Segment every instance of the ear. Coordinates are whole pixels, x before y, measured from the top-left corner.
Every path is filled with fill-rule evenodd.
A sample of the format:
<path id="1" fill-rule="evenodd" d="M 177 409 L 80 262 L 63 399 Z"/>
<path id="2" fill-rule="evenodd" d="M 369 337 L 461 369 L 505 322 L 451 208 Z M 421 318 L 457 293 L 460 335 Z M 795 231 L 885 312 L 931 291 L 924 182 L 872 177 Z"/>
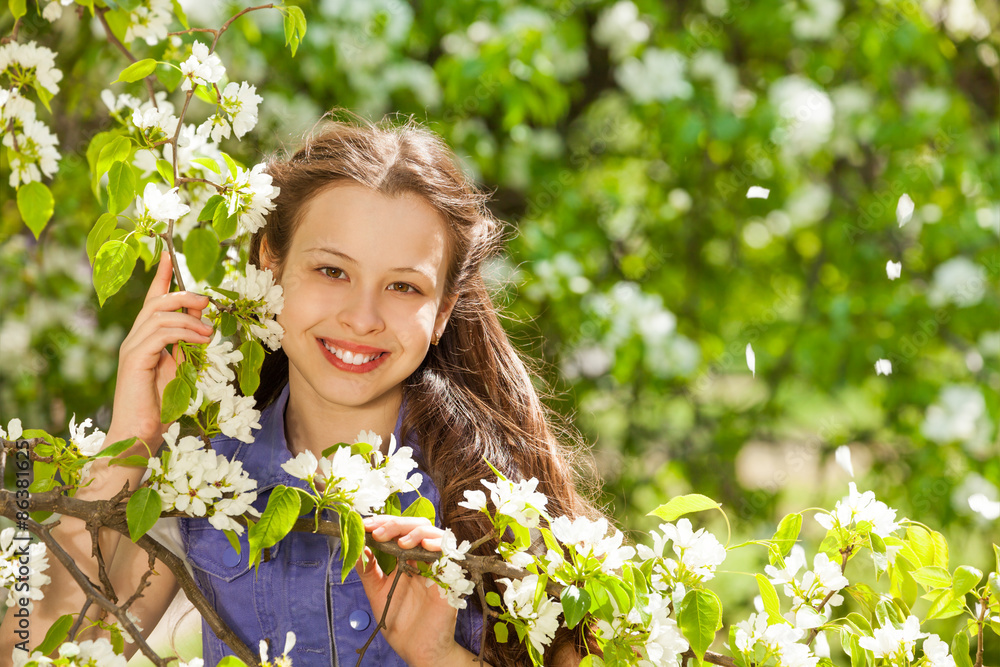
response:
<path id="1" fill-rule="evenodd" d="M 458 299 L 458 294 L 446 295 L 442 300 L 435 321 L 434 333 L 443 333 L 455 305 Z"/>
<path id="2" fill-rule="evenodd" d="M 266 236 L 261 239 L 261 244 L 259 250 L 259 260 L 261 269 L 271 269 L 272 273 L 274 273 L 274 262 L 268 246 Z"/>

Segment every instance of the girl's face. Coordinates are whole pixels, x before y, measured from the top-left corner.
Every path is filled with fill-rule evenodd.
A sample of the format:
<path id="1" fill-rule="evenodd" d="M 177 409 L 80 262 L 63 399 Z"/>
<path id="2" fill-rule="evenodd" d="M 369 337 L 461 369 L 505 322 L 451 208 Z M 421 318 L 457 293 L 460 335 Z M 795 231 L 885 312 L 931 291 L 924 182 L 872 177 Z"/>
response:
<path id="1" fill-rule="evenodd" d="M 449 257 L 445 221 L 424 199 L 412 194 L 389 198 L 358 184 L 337 184 L 321 191 L 305 205 L 281 275 L 285 306 L 277 320 L 286 331 L 281 344 L 289 360 L 289 383 L 296 396 L 312 395 L 331 407 L 368 408 L 398 407 L 402 394 L 401 383 L 420 365 L 435 334 L 443 331 L 455 299 L 445 298 L 444 287 Z M 265 267 L 272 266 L 265 256 L 262 262 Z"/>

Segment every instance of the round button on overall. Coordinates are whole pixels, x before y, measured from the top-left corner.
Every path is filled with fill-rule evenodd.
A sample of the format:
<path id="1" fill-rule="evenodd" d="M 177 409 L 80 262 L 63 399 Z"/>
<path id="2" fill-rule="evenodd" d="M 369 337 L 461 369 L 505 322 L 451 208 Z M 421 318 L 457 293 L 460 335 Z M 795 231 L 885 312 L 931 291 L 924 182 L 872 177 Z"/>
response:
<path id="1" fill-rule="evenodd" d="M 352 629 L 359 631 L 363 631 L 369 627 L 371 619 L 369 614 L 363 610 L 354 610 L 349 617 L 349 623 Z"/>
<path id="2" fill-rule="evenodd" d="M 235 567 L 239 565 L 241 561 L 241 555 L 236 552 L 230 545 L 223 553 L 223 563 L 229 567 Z"/>

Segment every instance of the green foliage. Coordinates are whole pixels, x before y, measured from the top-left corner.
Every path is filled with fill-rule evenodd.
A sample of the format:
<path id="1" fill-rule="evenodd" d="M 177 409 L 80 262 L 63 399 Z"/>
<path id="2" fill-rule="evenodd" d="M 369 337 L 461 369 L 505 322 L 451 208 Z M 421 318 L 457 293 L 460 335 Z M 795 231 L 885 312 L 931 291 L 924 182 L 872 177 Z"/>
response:
<path id="1" fill-rule="evenodd" d="M 137 542 L 158 520 L 161 512 L 161 499 L 157 491 L 149 487 L 141 487 L 129 498 L 126 511 L 127 522 L 130 535 L 133 542 Z"/>

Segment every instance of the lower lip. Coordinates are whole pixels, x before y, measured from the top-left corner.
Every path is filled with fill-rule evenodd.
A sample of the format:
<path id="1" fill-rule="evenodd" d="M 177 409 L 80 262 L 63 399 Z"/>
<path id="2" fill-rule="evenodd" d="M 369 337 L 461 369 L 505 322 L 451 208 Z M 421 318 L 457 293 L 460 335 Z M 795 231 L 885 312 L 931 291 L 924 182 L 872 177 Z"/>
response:
<path id="1" fill-rule="evenodd" d="M 365 373 L 373 370 L 382 364 L 389 356 L 388 352 L 384 353 L 368 362 L 360 365 L 348 364 L 327 349 L 321 340 L 316 339 L 321 351 L 325 357 L 332 365 L 341 370 L 354 373 Z"/>

